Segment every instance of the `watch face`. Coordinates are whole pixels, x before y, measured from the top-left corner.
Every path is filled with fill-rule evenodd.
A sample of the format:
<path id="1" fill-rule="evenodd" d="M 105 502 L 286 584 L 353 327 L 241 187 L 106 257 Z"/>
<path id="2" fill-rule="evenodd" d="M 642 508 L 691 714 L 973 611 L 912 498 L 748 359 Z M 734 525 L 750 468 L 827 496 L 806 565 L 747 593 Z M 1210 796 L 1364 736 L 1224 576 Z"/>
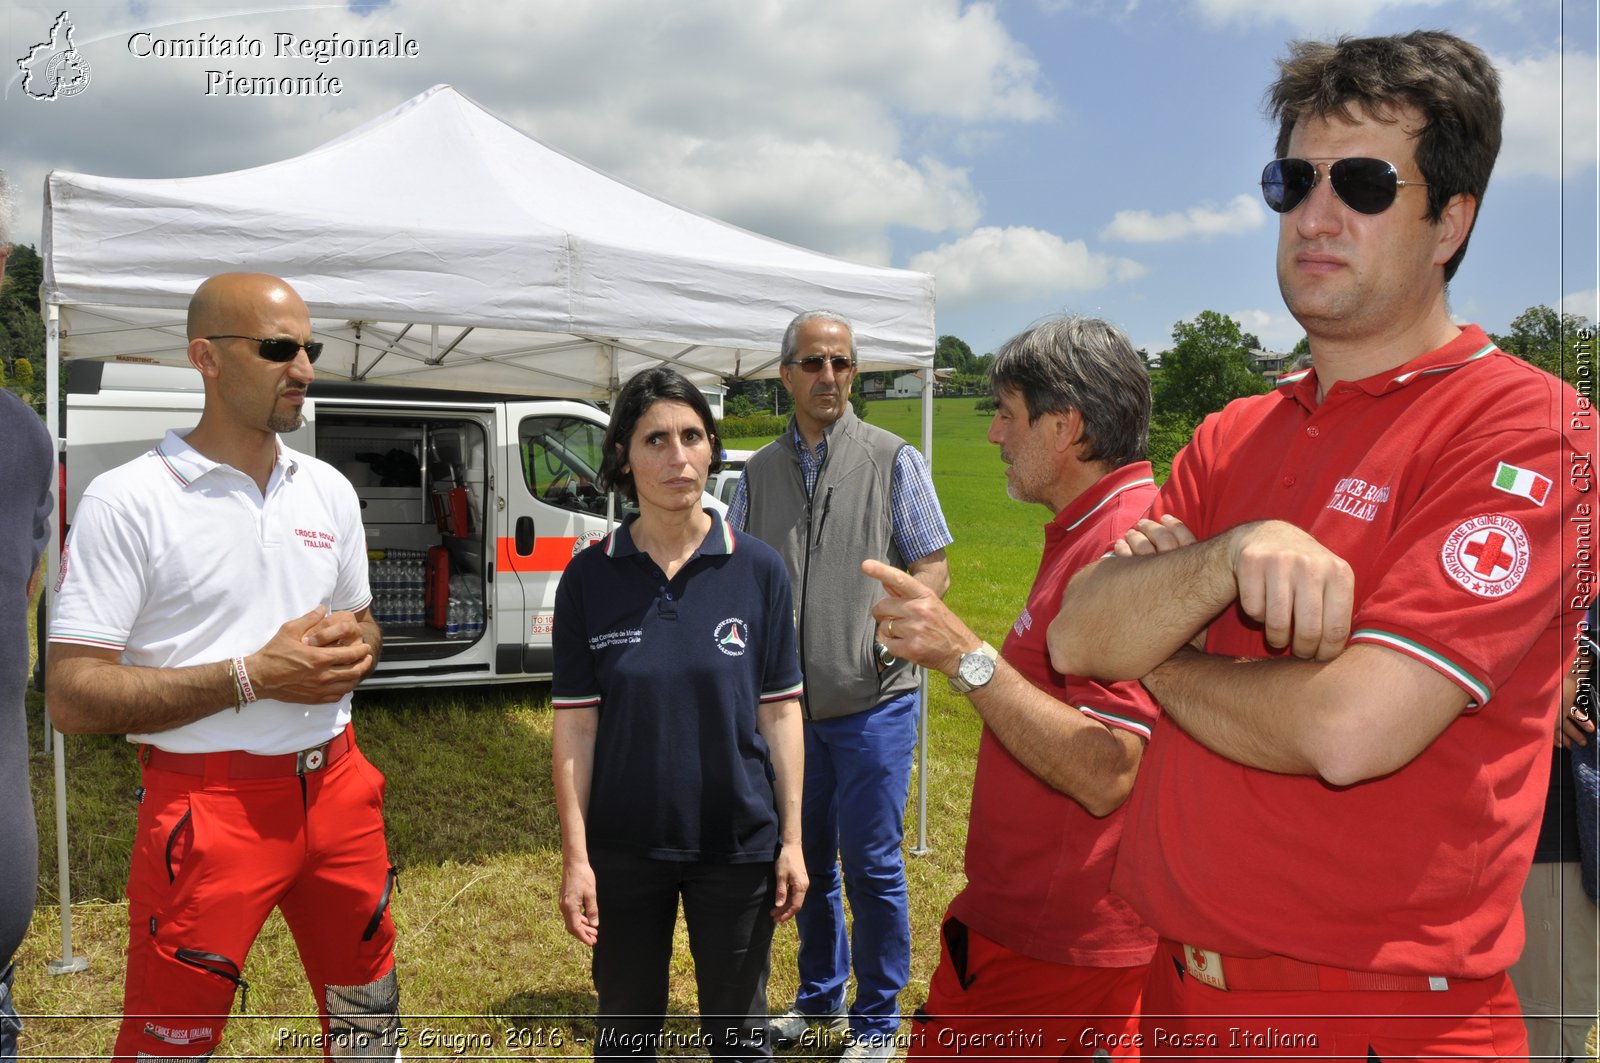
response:
<path id="1" fill-rule="evenodd" d="M 994 671 L 994 661 L 985 654 L 976 651 L 963 657 L 958 670 L 962 680 L 975 687 L 983 685 L 991 678 Z"/>

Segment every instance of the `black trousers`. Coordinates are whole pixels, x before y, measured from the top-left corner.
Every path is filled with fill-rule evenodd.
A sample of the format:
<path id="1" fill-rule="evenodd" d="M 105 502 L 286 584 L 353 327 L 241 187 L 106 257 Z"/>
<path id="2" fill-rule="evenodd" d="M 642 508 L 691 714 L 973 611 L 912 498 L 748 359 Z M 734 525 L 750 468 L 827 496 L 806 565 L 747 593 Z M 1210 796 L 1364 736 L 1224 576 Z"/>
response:
<path id="1" fill-rule="evenodd" d="M 661 1048 L 679 1048 L 676 1054 L 707 1055 L 724 1060 L 769 1060 L 772 1052 L 767 1042 L 767 984 L 774 924 L 770 916 L 774 887 L 773 863 L 735 864 L 666 861 L 612 854 L 591 854 L 599 905 L 600 933 L 593 951 L 593 975 L 599 999 L 594 1057 L 655 1058 Z M 701 1023 L 698 1035 L 663 1034 L 673 937 L 680 896 L 695 967 Z"/>

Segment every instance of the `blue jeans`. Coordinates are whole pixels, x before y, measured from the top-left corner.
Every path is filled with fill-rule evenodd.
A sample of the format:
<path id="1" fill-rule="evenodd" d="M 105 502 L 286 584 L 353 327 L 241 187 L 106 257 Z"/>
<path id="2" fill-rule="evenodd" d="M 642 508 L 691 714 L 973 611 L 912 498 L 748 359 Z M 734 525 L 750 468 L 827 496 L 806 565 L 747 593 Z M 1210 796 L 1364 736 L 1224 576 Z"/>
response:
<path id="1" fill-rule="evenodd" d="M 896 1031 L 900 1022 L 897 996 L 910 974 L 910 934 L 906 884 L 901 846 L 918 721 L 916 693 L 910 693 L 853 716 L 805 722 L 805 766 L 802 823 L 804 856 L 811 887 L 796 920 L 800 939 L 798 1011 L 814 1016 L 838 1010 L 843 1003 L 853 960 L 857 994 L 850 1008 L 850 1026 L 855 1037 L 885 1036 Z M 854 920 L 848 938 L 841 892 L 840 865 Z"/>
<path id="2" fill-rule="evenodd" d="M 15 969 L 13 964 L 8 964 L 0 975 L 0 1063 L 14 1063 L 18 1058 L 18 1034 L 22 1027 L 22 1023 L 16 1011 L 14 999 L 11 993 Z"/>

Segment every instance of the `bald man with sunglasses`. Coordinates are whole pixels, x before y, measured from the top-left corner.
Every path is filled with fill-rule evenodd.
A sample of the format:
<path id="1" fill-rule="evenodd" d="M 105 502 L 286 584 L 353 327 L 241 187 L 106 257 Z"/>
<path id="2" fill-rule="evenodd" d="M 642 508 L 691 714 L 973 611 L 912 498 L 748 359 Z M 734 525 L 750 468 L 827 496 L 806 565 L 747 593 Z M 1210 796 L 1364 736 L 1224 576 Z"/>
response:
<path id="1" fill-rule="evenodd" d="M 1518 1001 L 1505 972 L 1523 948 L 1519 894 L 1530 863 L 1546 782 L 1553 714 L 1582 604 L 1570 563 L 1593 518 L 1568 484 L 1571 455 L 1588 452 L 1572 388 L 1495 348 L 1481 329 L 1451 319 L 1445 287 L 1461 262 L 1501 140 L 1498 76 L 1479 48 L 1442 32 L 1294 45 L 1269 96 L 1280 135 L 1261 190 L 1280 220 L 1277 263 L 1281 294 L 1308 336 L 1313 367 L 1284 377 L 1273 394 L 1240 401 L 1207 419 L 1177 459 L 1149 514 L 1112 556 L 1076 576 L 1048 633 L 1053 666 L 1060 672 L 1143 682 L 1163 707 L 1132 793 L 1113 886 L 1162 937 L 1144 994 L 1143 1051 L 1212 1056 L 1526 1056 Z"/>
<path id="2" fill-rule="evenodd" d="M 198 425 L 187 433 L 171 431 L 150 452 L 92 481 L 79 504 L 63 556 L 48 664 L 49 707 L 55 727 L 67 733 L 122 733 L 137 746 L 142 773 L 137 828 L 128 887 L 130 929 L 123 1018 L 115 1049 L 118 1058 L 211 1058 L 236 995 L 246 991 L 245 957 L 271 909 L 278 908 L 293 932 L 322 1017 L 320 1046 L 333 1058 L 394 1059 L 399 1024 L 390 897 L 395 883 L 382 825 L 383 776 L 361 755 L 350 726 L 352 689 L 375 667 L 381 636 L 370 611 L 365 539 L 355 491 L 330 465 L 284 446 L 278 434 L 297 429 L 317 354 L 307 306 L 284 280 L 261 274 L 228 272 L 201 283 L 189 306 L 187 355 L 204 380 L 205 405 Z"/>

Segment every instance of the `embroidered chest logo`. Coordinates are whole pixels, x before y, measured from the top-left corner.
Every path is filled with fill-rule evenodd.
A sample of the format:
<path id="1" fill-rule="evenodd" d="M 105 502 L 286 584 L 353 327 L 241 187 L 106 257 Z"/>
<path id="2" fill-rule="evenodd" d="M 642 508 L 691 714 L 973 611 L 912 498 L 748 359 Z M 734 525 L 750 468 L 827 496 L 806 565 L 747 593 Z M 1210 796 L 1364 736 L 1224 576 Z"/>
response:
<path id="1" fill-rule="evenodd" d="M 329 532 L 299 528 L 295 528 L 295 534 L 306 547 L 316 549 L 332 549 L 336 542 L 335 536 Z"/>
<path id="2" fill-rule="evenodd" d="M 637 644 L 642 643 L 642 628 L 620 629 L 589 637 L 590 651 L 598 651 L 613 647 Z"/>
<path id="3" fill-rule="evenodd" d="M 1389 500 L 1392 489 L 1387 485 L 1375 485 L 1357 477 L 1348 477 L 1338 481 L 1326 508 L 1341 512 L 1366 522 L 1373 521 L 1381 506 Z"/>
<path id="4" fill-rule="evenodd" d="M 713 639 L 719 650 L 726 655 L 735 657 L 744 655 L 748 646 L 749 628 L 746 622 L 737 618 L 729 618 L 720 622 L 714 630 Z"/>
<path id="5" fill-rule="evenodd" d="M 1530 563 L 1529 540 L 1521 524 L 1513 518 L 1499 514 L 1489 514 L 1463 521 L 1447 538 L 1440 554 L 1445 572 L 1464 588 L 1482 597 L 1497 598 L 1510 593 L 1523 581 Z"/>
<path id="6" fill-rule="evenodd" d="M 1019 637 L 1023 636 L 1027 630 L 1031 630 L 1033 623 L 1033 619 L 1026 605 L 1014 623 L 1013 628 L 1015 634 Z"/>

